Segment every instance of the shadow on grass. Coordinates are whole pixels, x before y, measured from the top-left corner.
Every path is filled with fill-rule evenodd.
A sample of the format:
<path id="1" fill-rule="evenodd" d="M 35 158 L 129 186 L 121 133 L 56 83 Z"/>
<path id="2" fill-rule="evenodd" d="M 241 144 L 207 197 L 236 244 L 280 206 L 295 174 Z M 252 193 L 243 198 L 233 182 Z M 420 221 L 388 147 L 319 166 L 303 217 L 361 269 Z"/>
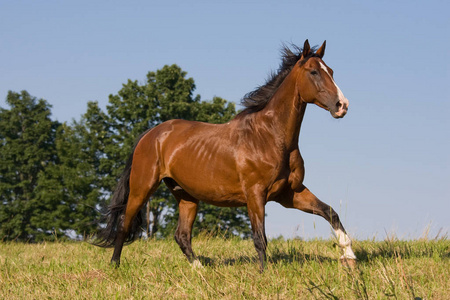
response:
<path id="1" fill-rule="evenodd" d="M 415 258 L 422 258 L 427 257 L 437 259 L 450 259 L 449 243 L 445 243 L 398 241 L 393 241 L 389 240 L 381 242 L 360 242 L 355 245 L 354 250 L 358 262 L 368 262 L 380 259 L 392 259 L 400 257 L 404 259 Z M 292 247 L 285 249 L 275 246 L 268 249 L 267 264 L 286 264 L 297 263 L 302 264 L 310 262 L 325 263 L 330 263 L 340 260 L 336 257 L 317 254 L 305 253 L 300 246 L 299 248 Z M 213 267 L 221 265 L 231 266 L 235 265 L 258 264 L 258 260 L 256 252 L 254 256 L 245 255 L 229 258 L 212 258 L 205 256 L 198 256 L 198 258 L 203 265 Z"/>
<path id="2" fill-rule="evenodd" d="M 335 259 L 330 257 L 319 255 L 313 255 L 304 253 L 300 251 L 292 251 L 287 252 L 283 251 L 277 251 L 269 256 L 268 261 L 275 264 L 280 263 L 292 263 L 296 262 L 299 263 L 312 262 L 312 261 L 320 263 L 329 262 L 335 261 Z"/>
<path id="3" fill-rule="evenodd" d="M 448 245 L 431 241 L 420 241 L 412 242 L 410 241 L 388 240 L 376 243 L 362 243 L 355 247 L 355 253 L 359 261 L 363 262 L 367 262 L 372 260 L 381 258 L 390 259 L 398 257 L 401 257 L 405 259 L 414 258 L 423 258 L 450 259 L 450 253 Z"/>
<path id="4" fill-rule="evenodd" d="M 290 253 L 277 251 L 277 253 L 268 254 L 267 263 L 271 264 L 286 263 L 290 263 L 297 262 L 302 264 L 306 262 L 314 261 L 320 263 L 336 261 L 332 258 L 319 255 L 312 255 L 306 254 L 299 252 L 294 252 L 290 251 Z M 255 256 L 247 256 L 245 255 L 234 258 L 219 259 L 215 259 L 201 255 L 197 257 L 204 266 L 215 267 L 219 265 L 231 266 L 238 265 L 255 264 L 259 264 L 259 261 L 255 252 Z"/>
<path id="5" fill-rule="evenodd" d="M 215 259 L 208 257 L 200 255 L 196 257 L 202 264 L 202 265 L 206 266 L 215 267 L 219 265 L 223 265 L 230 266 L 237 265 L 254 264 L 258 262 L 256 256 L 252 257 L 246 256 L 239 256 L 236 258 L 228 258 L 223 260 L 219 259 Z"/>

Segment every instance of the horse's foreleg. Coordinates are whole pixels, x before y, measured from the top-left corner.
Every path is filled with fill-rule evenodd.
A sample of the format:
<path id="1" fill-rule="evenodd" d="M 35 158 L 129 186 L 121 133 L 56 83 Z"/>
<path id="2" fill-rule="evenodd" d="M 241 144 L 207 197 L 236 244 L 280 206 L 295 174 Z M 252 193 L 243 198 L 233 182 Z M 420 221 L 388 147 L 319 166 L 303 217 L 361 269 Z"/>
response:
<path id="1" fill-rule="evenodd" d="M 340 247 L 342 248 L 344 253 L 340 260 L 356 260 L 356 257 L 351 247 L 351 241 L 346 232 L 337 214 L 332 207 L 321 201 L 305 187 L 294 192 L 291 196 L 278 200 L 279 203 L 288 208 L 295 208 L 308 213 L 319 215 L 326 219 L 330 224 L 334 230 Z"/>
<path id="2" fill-rule="evenodd" d="M 254 244 L 259 257 L 260 265 L 260 271 L 263 272 L 264 268 L 264 263 L 266 260 L 266 256 L 267 240 L 265 232 L 265 224 L 264 220 L 265 214 L 265 208 L 263 198 L 257 196 L 247 199 L 247 204 L 248 212 L 252 228 L 252 232 L 253 236 Z"/>

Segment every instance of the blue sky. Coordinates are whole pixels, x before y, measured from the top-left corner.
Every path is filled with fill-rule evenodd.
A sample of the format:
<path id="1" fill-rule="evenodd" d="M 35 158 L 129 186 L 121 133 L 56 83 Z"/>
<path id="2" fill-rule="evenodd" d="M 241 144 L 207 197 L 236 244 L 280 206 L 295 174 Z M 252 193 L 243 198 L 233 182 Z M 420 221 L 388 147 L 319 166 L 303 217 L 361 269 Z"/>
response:
<path id="1" fill-rule="evenodd" d="M 128 79 L 144 82 L 147 71 L 154 71 L 167 64 L 176 63 L 195 80 L 198 94 L 205 100 L 218 96 L 238 103 L 242 96 L 263 82 L 271 70 L 279 66 L 279 51 L 282 43 L 302 44 L 307 37 L 313 46 L 328 40 L 324 60 L 335 72 L 335 80 L 350 102 L 349 112 L 343 120 L 334 120 L 326 111 L 314 106 L 308 106 L 300 137 L 300 148 L 306 164 L 305 184 L 321 199 L 335 208 L 351 236 L 359 238 L 384 238 L 392 233 L 401 238 L 418 238 L 429 226 L 431 238 L 441 230 L 449 231 L 450 199 L 450 98 L 448 91 L 450 82 L 450 22 L 448 17 L 449 1 L 173 1 L 8 1 L 0 0 L 0 107 L 6 107 L 5 100 L 8 90 L 19 91 L 26 90 L 34 96 L 45 99 L 53 105 L 53 118 L 63 121 L 77 119 L 85 112 L 87 101 L 96 100 L 105 108 L 109 94 L 115 94 Z M 269 236 L 330 237 L 329 223 L 318 217 L 270 203 L 267 207 L 266 229 Z"/>

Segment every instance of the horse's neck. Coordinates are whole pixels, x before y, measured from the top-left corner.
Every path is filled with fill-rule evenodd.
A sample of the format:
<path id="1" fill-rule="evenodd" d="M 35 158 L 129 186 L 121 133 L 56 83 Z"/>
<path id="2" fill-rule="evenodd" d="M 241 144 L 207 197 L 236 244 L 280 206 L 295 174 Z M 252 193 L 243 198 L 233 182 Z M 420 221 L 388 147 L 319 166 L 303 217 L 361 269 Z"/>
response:
<path id="1" fill-rule="evenodd" d="M 267 122 L 271 122 L 272 126 L 275 130 L 275 134 L 282 135 L 285 142 L 286 149 L 292 149 L 297 147 L 301 124 L 302 122 L 306 107 L 306 103 L 302 101 L 296 85 L 297 75 L 295 68 L 286 78 L 276 92 L 265 108 L 258 112 Z"/>

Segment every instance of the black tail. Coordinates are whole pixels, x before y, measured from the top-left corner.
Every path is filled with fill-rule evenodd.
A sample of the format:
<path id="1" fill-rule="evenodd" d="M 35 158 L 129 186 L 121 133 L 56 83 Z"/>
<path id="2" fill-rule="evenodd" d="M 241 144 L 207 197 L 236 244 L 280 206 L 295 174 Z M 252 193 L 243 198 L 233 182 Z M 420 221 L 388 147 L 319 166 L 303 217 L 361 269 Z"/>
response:
<path id="1" fill-rule="evenodd" d="M 129 157 L 123 172 L 117 185 L 109 206 L 105 215 L 107 224 L 106 227 L 99 230 L 91 244 L 102 247 L 114 247 L 118 231 L 123 221 L 125 211 L 130 191 L 129 179 L 130 179 L 131 168 L 133 160 L 133 155 L 137 144 L 140 140 L 148 131 L 146 131 L 138 138 L 131 154 Z M 129 244 L 141 237 L 143 230 L 142 225 L 144 221 L 144 207 L 134 219 L 128 236 L 125 241 L 125 244 Z"/>

